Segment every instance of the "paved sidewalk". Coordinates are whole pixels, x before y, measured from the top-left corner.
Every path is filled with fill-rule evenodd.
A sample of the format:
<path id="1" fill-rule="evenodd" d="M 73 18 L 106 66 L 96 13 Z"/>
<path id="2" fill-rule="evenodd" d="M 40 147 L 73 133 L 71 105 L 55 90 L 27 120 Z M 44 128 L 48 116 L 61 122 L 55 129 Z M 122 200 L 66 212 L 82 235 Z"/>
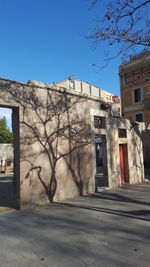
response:
<path id="1" fill-rule="evenodd" d="M 110 190 L 89 196 L 81 197 L 74 200 L 41 207 L 37 207 L 27 210 L 0 215 L 0 267 L 36 267 L 40 266 L 61 267 L 79 267 L 120 266 L 137 266 L 145 267 L 150 266 L 150 182 L 144 184 L 125 186 L 116 190 Z"/>

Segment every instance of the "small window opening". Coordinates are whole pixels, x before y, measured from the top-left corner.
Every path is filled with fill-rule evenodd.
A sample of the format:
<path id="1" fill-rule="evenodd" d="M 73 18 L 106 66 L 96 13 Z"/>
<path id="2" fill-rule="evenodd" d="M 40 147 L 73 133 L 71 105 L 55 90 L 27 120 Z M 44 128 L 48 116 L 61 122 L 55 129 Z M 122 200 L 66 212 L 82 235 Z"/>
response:
<path id="1" fill-rule="evenodd" d="M 140 102 L 141 100 L 141 92 L 140 88 L 138 88 L 134 90 L 134 94 L 135 102 Z"/>
<path id="2" fill-rule="evenodd" d="M 95 116 L 94 117 L 94 127 L 99 129 L 103 129 L 106 128 L 106 124 L 105 117 Z"/>
<path id="3" fill-rule="evenodd" d="M 69 89 L 75 89 L 75 82 L 72 78 L 70 81 L 69 79 Z"/>
<path id="4" fill-rule="evenodd" d="M 121 138 L 127 138 L 127 130 L 125 129 L 118 129 L 118 137 Z"/>
<path id="5" fill-rule="evenodd" d="M 136 114 L 135 117 L 136 121 L 141 122 L 143 122 L 143 114 L 142 113 L 140 114 Z"/>

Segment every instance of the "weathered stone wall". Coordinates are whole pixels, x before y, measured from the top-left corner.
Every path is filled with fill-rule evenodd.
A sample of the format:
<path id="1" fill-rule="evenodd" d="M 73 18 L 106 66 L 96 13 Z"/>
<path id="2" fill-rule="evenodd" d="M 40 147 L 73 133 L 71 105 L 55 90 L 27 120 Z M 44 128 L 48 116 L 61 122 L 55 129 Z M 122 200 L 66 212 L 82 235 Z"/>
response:
<path id="1" fill-rule="evenodd" d="M 105 178 L 109 187 L 114 188 L 121 184 L 120 175 L 119 148 L 119 144 L 126 143 L 128 148 L 129 180 L 130 184 L 143 181 L 142 149 L 141 142 L 139 137 L 128 120 L 123 121 L 119 118 L 114 118 L 110 110 L 102 111 L 99 99 L 89 97 L 75 92 L 75 93 L 65 90 L 42 84 L 36 85 L 19 83 L 2 79 L 0 81 L 0 105 L 12 107 L 13 113 L 14 145 L 15 161 L 15 200 L 18 206 L 29 203 L 47 203 L 50 201 L 59 201 L 66 198 L 72 198 L 79 195 L 91 193 L 95 192 L 95 176 L 96 172 L 95 147 L 94 139 L 96 134 L 101 135 L 106 146 L 104 163 L 105 165 Z M 94 124 L 94 115 L 104 117 L 106 121 L 106 126 L 102 129 L 95 129 Z M 118 128 L 122 127 L 127 130 L 127 138 L 122 139 L 118 138 Z"/>
<path id="2" fill-rule="evenodd" d="M 127 144 L 128 168 L 128 173 L 129 183 L 133 184 L 134 183 L 138 183 L 144 181 L 144 177 L 143 156 L 143 149 L 142 145 L 141 138 L 132 126 L 129 120 L 126 119 L 113 117 L 111 113 L 106 111 L 99 110 L 95 108 L 91 110 L 92 119 L 94 115 L 99 116 L 104 116 L 106 119 L 106 129 L 92 129 L 95 133 L 106 137 L 107 155 L 107 173 L 108 184 L 109 188 L 115 188 L 121 185 L 120 161 L 119 152 L 119 144 Z M 125 129 L 127 136 L 123 138 L 119 138 L 118 133 L 118 129 Z"/>
<path id="3" fill-rule="evenodd" d="M 18 143 L 20 143 L 19 170 L 20 168 L 20 195 L 21 205 L 28 203 L 43 203 L 54 200 L 57 201 L 66 198 L 71 198 L 81 194 L 94 192 L 94 187 L 93 166 L 89 163 L 91 159 L 91 138 L 89 102 L 87 98 L 83 98 L 78 95 L 66 94 L 65 90 L 55 90 L 48 88 L 42 88 L 21 83 L 17 83 L 4 80 L 1 80 L 0 89 L 0 104 L 4 106 L 19 107 L 19 138 Z"/>

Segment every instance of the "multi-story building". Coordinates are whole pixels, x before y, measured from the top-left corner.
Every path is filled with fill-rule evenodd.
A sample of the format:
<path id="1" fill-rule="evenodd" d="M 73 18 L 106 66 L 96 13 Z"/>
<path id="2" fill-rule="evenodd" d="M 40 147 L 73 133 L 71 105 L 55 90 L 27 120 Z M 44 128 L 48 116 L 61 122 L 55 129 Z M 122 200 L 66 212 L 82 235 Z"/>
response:
<path id="1" fill-rule="evenodd" d="M 58 87 L 62 87 L 69 90 L 71 89 L 72 90 L 89 95 L 93 97 L 99 97 L 102 101 L 110 103 L 116 102 L 120 103 L 120 99 L 119 97 L 112 94 L 102 89 L 90 84 L 87 82 L 82 81 L 78 79 L 76 79 L 72 77 L 68 77 L 67 79 L 59 82 L 52 84 Z"/>
<path id="2" fill-rule="evenodd" d="M 150 122 L 150 51 L 146 51 L 144 52 L 130 57 L 130 61 L 129 61 L 119 66 L 120 83 L 122 107 L 122 115 L 132 121 L 145 122 Z"/>

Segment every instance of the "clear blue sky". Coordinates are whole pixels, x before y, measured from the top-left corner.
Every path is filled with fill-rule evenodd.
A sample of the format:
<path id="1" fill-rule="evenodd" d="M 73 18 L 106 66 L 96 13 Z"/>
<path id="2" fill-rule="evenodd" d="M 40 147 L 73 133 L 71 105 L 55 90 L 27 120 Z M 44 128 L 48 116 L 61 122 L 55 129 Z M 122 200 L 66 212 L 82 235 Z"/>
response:
<path id="1" fill-rule="evenodd" d="M 12 114 L 12 110 L 11 109 L 1 108 L 0 109 L 0 118 L 1 118 L 5 117 L 7 121 L 7 126 L 11 131 L 12 129 L 12 120 L 11 116 Z"/>
<path id="2" fill-rule="evenodd" d="M 0 77 L 26 82 L 30 79 L 38 80 L 47 83 L 57 82 L 65 79 L 72 74 L 77 78 L 102 88 L 115 94 L 119 95 L 118 65 L 122 62 L 118 59 L 110 63 L 105 69 L 99 71 L 91 64 L 103 65 L 104 56 L 102 47 L 95 49 L 85 37 L 95 22 L 103 13 L 103 9 L 102 5 L 90 10 L 90 6 L 88 0 L 0 0 L 0 7 L 1 12 L 0 19 L 0 31 L 1 35 L 0 42 Z"/>
<path id="3" fill-rule="evenodd" d="M 119 95 L 119 90 L 118 67 L 121 62 L 119 59 L 115 60 L 102 70 L 98 70 L 104 63 L 104 47 L 95 48 L 85 36 L 89 33 L 96 20 L 103 14 L 103 7 L 102 5 L 90 10 L 90 5 L 88 0 L 0 0 L 0 8 L 1 12 L 0 19 L 0 31 L 1 35 L 0 42 L 0 77 L 20 81 L 26 82 L 31 79 L 49 83 L 60 81 L 65 79 L 69 76 L 73 75 L 83 81 L 86 81 L 103 89 Z M 0 109 L 0 118 L 6 116 L 9 128 L 11 128 L 11 109 Z M 97 67 L 93 67 L 92 64 L 96 64 Z"/>

